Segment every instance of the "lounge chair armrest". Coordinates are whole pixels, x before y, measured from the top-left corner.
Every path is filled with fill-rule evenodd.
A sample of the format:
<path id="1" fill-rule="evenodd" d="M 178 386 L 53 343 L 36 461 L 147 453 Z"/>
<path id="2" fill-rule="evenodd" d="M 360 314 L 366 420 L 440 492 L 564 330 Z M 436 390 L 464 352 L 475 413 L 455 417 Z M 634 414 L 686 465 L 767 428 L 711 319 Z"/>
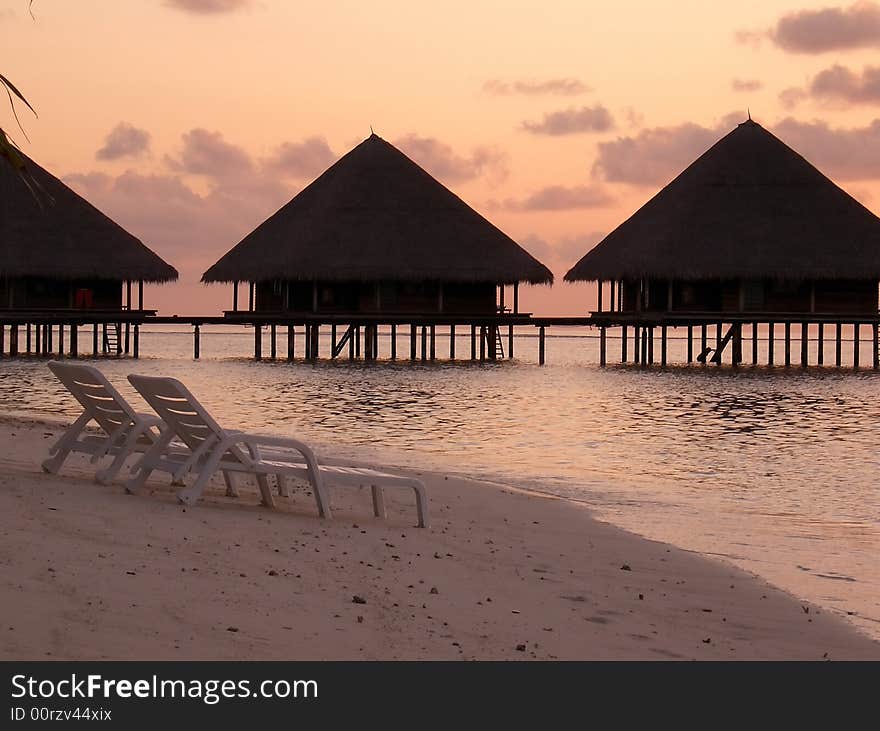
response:
<path id="1" fill-rule="evenodd" d="M 250 447 L 285 447 L 293 449 L 317 461 L 314 450 L 302 441 L 292 438 L 243 433 L 229 433 L 226 441 L 236 444 L 242 444 Z"/>

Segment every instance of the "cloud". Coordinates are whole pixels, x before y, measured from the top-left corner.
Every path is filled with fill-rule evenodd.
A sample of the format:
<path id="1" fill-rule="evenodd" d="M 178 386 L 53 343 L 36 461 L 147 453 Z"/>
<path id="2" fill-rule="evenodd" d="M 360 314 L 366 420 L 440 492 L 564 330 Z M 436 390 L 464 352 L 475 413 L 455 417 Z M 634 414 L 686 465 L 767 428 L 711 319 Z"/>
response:
<path id="1" fill-rule="evenodd" d="M 735 33 L 736 42 L 740 44 L 749 46 L 753 48 L 758 48 L 767 37 L 768 33 L 766 31 L 740 30 Z"/>
<path id="2" fill-rule="evenodd" d="M 126 157 L 137 157 L 148 151 L 150 143 L 150 134 L 146 131 L 135 127 L 125 122 L 120 122 L 107 136 L 102 147 L 96 151 L 95 158 L 101 160 L 114 160 Z"/>
<path id="3" fill-rule="evenodd" d="M 432 175 L 445 183 L 452 184 L 464 182 L 486 175 L 492 183 L 501 182 L 507 175 L 506 159 L 504 154 L 495 148 L 482 146 L 472 150 L 470 156 L 462 156 L 455 153 L 451 146 L 432 137 L 422 137 L 412 133 L 396 140 L 393 144 L 399 148 Z"/>
<path id="4" fill-rule="evenodd" d="M 579 80 L 570 78 L 554 78 L 541 81 L 522 81 L 506 82 L 496 79 L 486 81 L 483 86 L 483 92 L 494 96 L 506 96 L 515 94 L 532 96 L 541 95 L 573 96 L 588 93 L 592 89 Z"/>
<path id="5" fill-rule="evenodd" d="M 316 177 L 337 160 L 338 156 L 334 153 L 325 138 L 314 136 L 297 143 L 287 142 L 278 147 L 272 156 L 262 161 L 264 167 L 283 176 L 298 179 L 308 179 Z"/>
<path id="6" fill-rule="evenodd" d="M 823 101 L 850 104 L 873 104 L 880 103 L 880 67 L 866 66 L 860 74 L 840 65 L 835 65 L 820 72 L 812 81 L 809 87 L 810 95 Z"/>
<path id="7" fill-rule="evenodd" d="M 501 203 L 495 202 L 490 202 L 490 208 L 500 208 L 516 211 L 550 211 L 567 210 L 602 207 L 613 202 L 613 198 L 604 187 L 594 184 L 568 187 L 559 185 L 545 187 L 521 200 L 513 199 L 507 199 Z"/>
<path id="8" fill-rule="evenodd" d="M 592 107 L 571 108 L 546 114 L 541 122 L 534 122 L 526 121 L 522 123 L 522 128 L 534 134 L 557 136 L 589 132 L 604 132 L 610 130 L 614 127 L 614 121 L 609 111 L 603 105 L 596 105 Z"/>
<path id="9" fill-rule="evenodd" d="M 202 175 L 212 178 L 219 179 L 251 174 L 254 168 L 254 164 L 247 152 L 239 146 L 226 142 L 220 132 L 211 132 L 201 128 L 195 128 L 183 135 L 183 147 L 178 159 L 166 155 L 166 162 L 171 169 L 177 172 Z"/>
<path id="10" fill-rule="evenodd" d="M 873 2 L 858 2 L 848 7 L 830 7 L 814 10 L 803 10 L 788 14 L 779 19 L 776 26 L 766 34 L 779 48 L 792 53 L 817 54 L 827 52 L 880 46 L 880 5 Z"/>
<path id="11" fill-rule="evenodd" d="M 563 237 L 551 242 L 535 234 L 530 234 L 518 241 L 525 249 L 552 269 L 562 268 L 568 269 L 582 257 L 607 235 L 605 231 L 592 231 L 584 234 Z"/>
<path id="12" fill-rule="evenodd" d="M 785 109 L 792 109 L 805 99 L 807 95 L 803 89 L 796 87 L 788 87 L 778 94 L 780 102 Z"/>
<path id="13" fill-rule="evenodd" d="M 757 91 L 763 88 L 763 84 L 760 80 L 752 79 L 738 79 L 736 78 L 731 81 L 731 87 L 733 91 L 740 92 L 750 92 Z"/>
<path id="14" fill-rule="evenodd" d="M 793 148 L 826 174 L 839 180 L 880 180 L 880 118 L 863 127 L 833 128 L 823 121 L 802 122 L 788 116 L 774 126 L 773 131 L 787 144 Z"/>
<path id="15" fill-rule="evenodd" d="M 199 14 L 206 15 L 227 13 L 243 9 L 253 4 L 252 0 L 165 0 L 165 6 L 194 14 Z"/>
<path id="16" fill-rule="evenodd" d="M 592 170 L 594 176 L 603 178 L 608 181 L 647 185 L 664 184 L 700 155 L 719 138 L 725 121 L 717 128 L 708 128 L 692 123 L 687 123 L 671 127 L 660 127 L 643 130 L 634 136 L 620 137 L 613 141 L 599 143 L 597 157 Z"/>

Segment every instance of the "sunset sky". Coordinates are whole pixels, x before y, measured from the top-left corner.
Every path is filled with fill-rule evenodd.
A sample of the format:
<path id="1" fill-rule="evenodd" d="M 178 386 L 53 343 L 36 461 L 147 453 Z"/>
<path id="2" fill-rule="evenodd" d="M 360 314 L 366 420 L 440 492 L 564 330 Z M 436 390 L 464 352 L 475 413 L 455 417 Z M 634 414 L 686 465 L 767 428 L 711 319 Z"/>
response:
<path id="1" fill-rule="evenodd" d="M 30 143 L 24 140 L 7 108 L 0 115 L 0 124 L 32 156 L 179 269 L 180 283 L 147 290 L 147 304 L 166 314 L 212 314 L 231 305 L 230 287 L 198 284 L 202 271 L 373 129 L 401 149 L 551 268 L 557 285 L 522 289 L 522 308 L 544 314 L 579 314 L 595 304 L 586 286 L 563 284 L 562 276 L 599 238 L 620 223 L 706 148 L 750 114 L 874 211 L 880 210 L 880 4 L 766 0 L 723 4 L 700 1 L 594 3 L 491 1 L 429 3 L 383 0 L 307 3 L 271 0 L 35 0 L 31 19 L 26 0 L 0 0 L 1 71 L 23 91 L 40 114 L 38 119 L 20 112 Z"/>

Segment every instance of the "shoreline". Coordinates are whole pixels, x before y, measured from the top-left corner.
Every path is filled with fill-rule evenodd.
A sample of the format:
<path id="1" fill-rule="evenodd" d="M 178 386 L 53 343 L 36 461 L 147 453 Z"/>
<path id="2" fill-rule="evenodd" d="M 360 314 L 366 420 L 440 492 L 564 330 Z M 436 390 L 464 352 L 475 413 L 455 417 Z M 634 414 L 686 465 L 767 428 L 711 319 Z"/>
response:
<path id="1" fill-rule="evenodd" d="M 0 657 L 13 659 L 880 659 L 880 644 L 831 611 L 807 603 L 726 562 L 641 537 L 594 518 L 584 504 L 522 488 L 418 470 L 399 470 L 419 475 L 427 483 L 433 528 L 416 529 L 411 498 L 388 491 L 388 520 L 372 518 L 368 491 L 332 489 L 334 519 L 319 521 L 310 492 L 299 488 L 273 512 L 259 507 L 256 488 L 243 484 L 239 500 L 224 497 L 221 480 L 214 480 L 199 505 L 182 509 L 163 476 L 151 479 L 141 496 L 125 495 L 119 480 L 104 488 L 92 480 L 94 469 L 83 455 L 72 455 L 58 476 L 43 475 L 38 464 L 63 425 L 53 420 L 0 415 L 0 441 L 10 446 L 0 457 L 0 504 L 6 517 L 0 536 L 0 581 L 8 601 L 9 626 L 1 627 Z"/>

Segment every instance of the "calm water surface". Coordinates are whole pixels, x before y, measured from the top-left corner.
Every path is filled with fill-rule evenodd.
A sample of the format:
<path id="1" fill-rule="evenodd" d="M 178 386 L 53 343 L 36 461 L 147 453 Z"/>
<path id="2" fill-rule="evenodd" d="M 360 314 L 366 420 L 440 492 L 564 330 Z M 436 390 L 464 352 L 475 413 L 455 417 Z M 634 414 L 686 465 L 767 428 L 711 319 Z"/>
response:
<path id="1" fill-rule="evenodd" d="M 850 617 L 863 630 L 880 638 L 880 493 L 877 483 L 880 376 L 870 370 L 745 367 L 677 367 L 646 371 L 631 367 L 598 368 L 598 341 L 585 331 L 547 338 L 548 365 L 537 366 L 537 339 L 518 338 L 516 360 L 493 364 L 449 363 L 250 362 L 251 332 L 202 329 L 202 361 L 193 364 L 189 332 L 142 332 L 140 361 L 101 360 L 100 365 L 125 394 L 138 401 L 123 376 L 132 371 L 178 376 L 226 426 L 283 434 L 297 434 L 339 454 L 375 462 L 427 468 L 499 480 L 585 502 L 602 518 L 643 535 L 723 558 L 792 592 Z M 40 360 L 0 361 L 0 412 L 74 416 L 78 411 Z M 672 340 L 673 358 L 683 359 L 684 341 Z M 469 340 L 457 340 L 457 354 L 469 355 Z M 448 338 L 438 338 L 438 354 L 448 352 Z M 388 337 L 380 335 L 380 354 L 388 354 Z M 408 338 L 400 337 L 398 352 L 408 354 Z M 862 359 L 870 358 L 871 342 L 862 342 Z M 826 362 L 833 361 L 833 343 L 826 346 Z M 611 353 L 619 354 L 619 341 L 610 340 Z M 277 352 L 287 353 L 281 336 Z"/>

